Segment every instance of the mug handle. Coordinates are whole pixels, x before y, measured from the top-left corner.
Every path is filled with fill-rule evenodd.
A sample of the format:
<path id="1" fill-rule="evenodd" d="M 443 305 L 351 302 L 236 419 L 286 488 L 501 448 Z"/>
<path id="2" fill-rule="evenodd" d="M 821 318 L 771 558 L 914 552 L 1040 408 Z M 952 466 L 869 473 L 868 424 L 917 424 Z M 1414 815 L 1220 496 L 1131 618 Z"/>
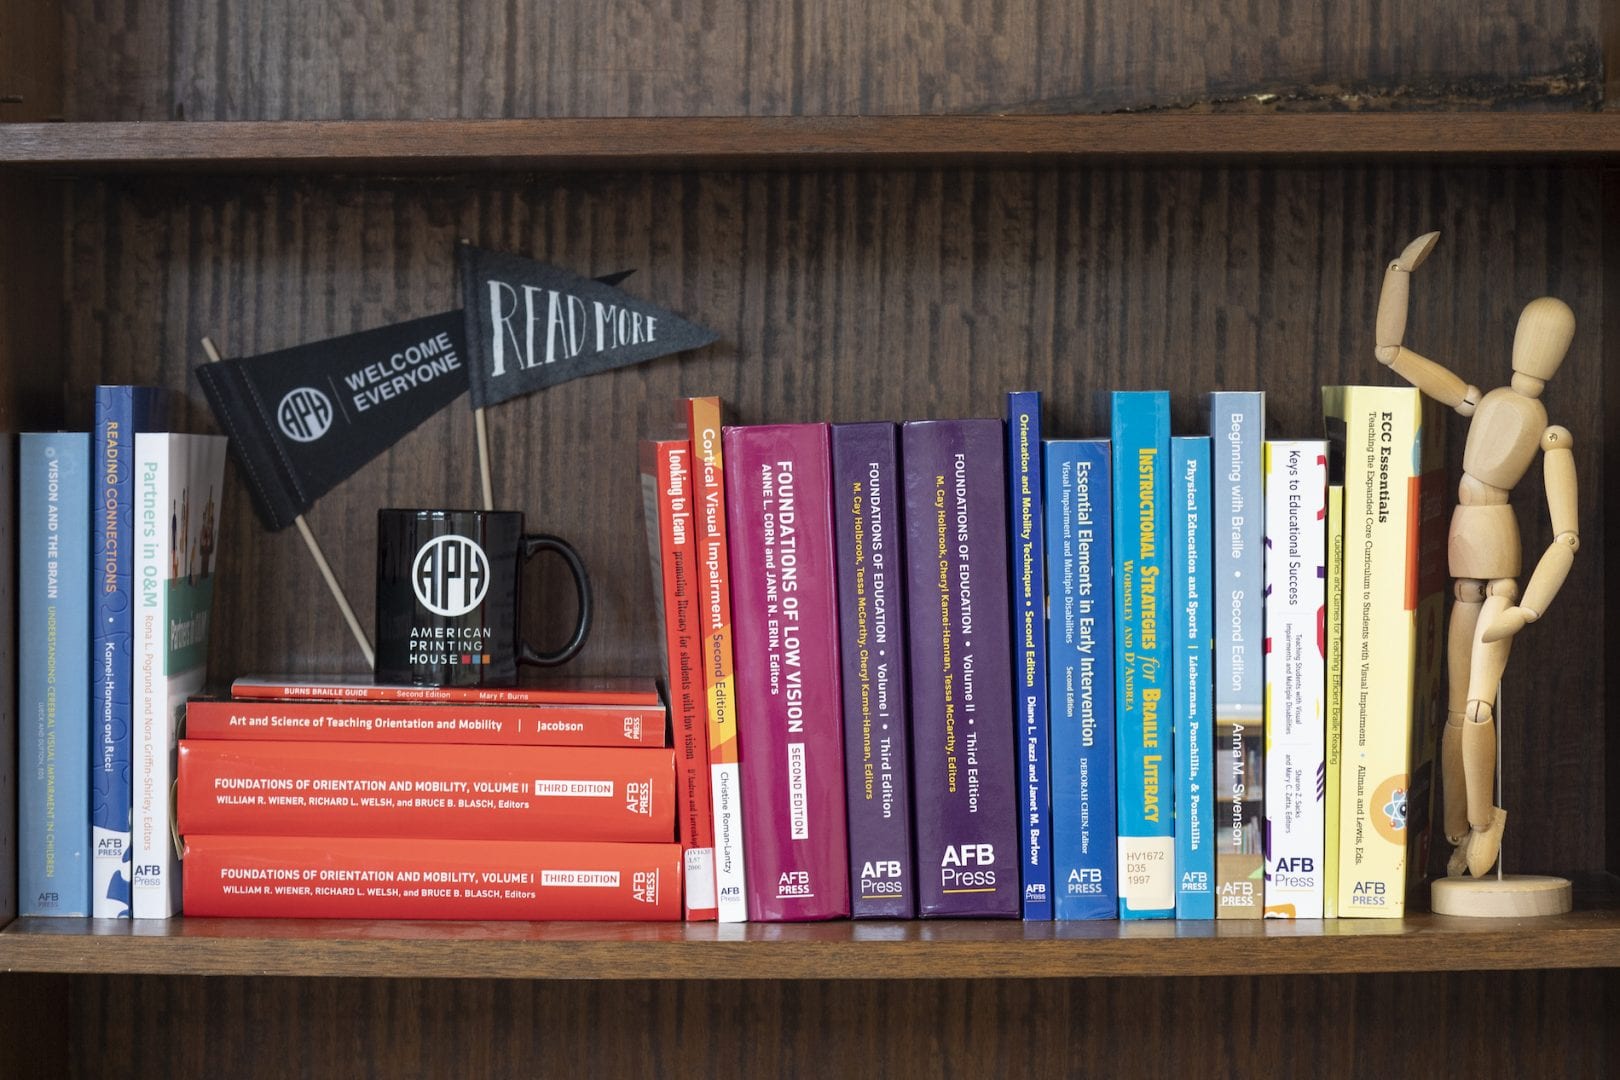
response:
<path id="1" fill-rule="evenodd" d="M 573 657 L 583 645 L 589 632 L 592 616 L 592 597 L 587 574 L 580 556 L 568 543 L 557 537 L 545 534 L 523 536 L 521 555 L 523 565 L 542 551 L 554 551 L 564 559 L 574 580 L 578 610 L 577 622 L 566 645 L 555 653 L 542 653 L 531 646 L 520 631 L 518 642 L 518 659 L 520 663 L 539 666 L 551 666 L 563 663 Z"/>

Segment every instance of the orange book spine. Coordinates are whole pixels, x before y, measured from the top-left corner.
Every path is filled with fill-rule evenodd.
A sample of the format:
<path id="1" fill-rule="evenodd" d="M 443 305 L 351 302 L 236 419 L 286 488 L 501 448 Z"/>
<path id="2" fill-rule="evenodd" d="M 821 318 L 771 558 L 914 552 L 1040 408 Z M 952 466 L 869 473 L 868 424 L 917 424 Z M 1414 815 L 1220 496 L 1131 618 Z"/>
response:
<path id="1" fill-rule="evenodd" d="M 723 405 L 717 396 L 687 399 L 687 418 L 693 453 L 701 657 L 708 741 L 718 919 L 722 921 L 747 921 L 739 744 L 737 734 L 729 559 L 721 430 L 723 422 Z"/>
<path id="2" fill-rule="evenodd" d="M 346 744 L 188 739 L 179 743 L 177 821 L 181 834 L 383 837 L 661 842 L 673 837 L 675 786 L 674 752 L 658 749 L 392 744 L 369 745 L 362 754 Z"/>
<path id="3" fill-rule="evenodd" d="M 649 549 L 656 549 L 654 590 L 663 630 L 668 692 L 679 778 L 677 817 L 679 838 L 685 851 L 685 901 L 688 920 L 716 919 L 714 856 L 700 650 L 701 644 L 695 561 L 696 554 L 691 443 L 685 439 L 643 443 L 642 468 Z"/>
<path id="4" fill-rule="evenodd" d="M 190 738 L 385 743 L 493 744 L 612 747 L 629 746 L 661 746 L 665 744 L 665 712 L 662 704 L 618 707 L 594 705 L 500 705 L 355 701 L 290 701 L 193 698 L 186 705 L 186 732 Z"/>
<path id="5" fill-rule="evenodd" d="M 192 916 L 492 920 L 679 920 L 679 846 L 673 843 L 656 844 L 324 838 L 208 835 L 187 837 L 184 856 L 183 911 Z"/>

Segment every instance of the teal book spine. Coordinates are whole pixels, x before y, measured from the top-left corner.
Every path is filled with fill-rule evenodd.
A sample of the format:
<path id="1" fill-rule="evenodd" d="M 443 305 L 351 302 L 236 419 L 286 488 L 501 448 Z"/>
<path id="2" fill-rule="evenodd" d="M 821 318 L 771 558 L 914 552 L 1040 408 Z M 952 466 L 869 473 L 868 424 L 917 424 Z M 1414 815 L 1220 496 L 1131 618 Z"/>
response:
<path id="1" fill-rule="evenodd" d="M 1124 919 L 1173 918 L 1176 910 L 1174 811 L 1175 769 L 1174 750 L 1169 510 L 1170 433 L 1169 394 L 1162 391 L 1116 391 L 1112 397 L 1112 439 L 1117 747 L 1120 917 Z"/>

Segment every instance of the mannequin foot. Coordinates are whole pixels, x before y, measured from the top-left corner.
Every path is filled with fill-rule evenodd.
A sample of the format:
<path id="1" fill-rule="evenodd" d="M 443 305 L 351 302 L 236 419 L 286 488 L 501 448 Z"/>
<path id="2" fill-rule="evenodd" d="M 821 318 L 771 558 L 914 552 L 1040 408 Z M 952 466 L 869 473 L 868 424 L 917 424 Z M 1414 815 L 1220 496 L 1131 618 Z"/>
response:
<path id="1" fill-rule="evenodd" d="M 1447 864 L 1448 876 L 1457 877 L 1466 874 L 1476 877 L 1482 877 L 1490 871 L 1497 861 L 1505 825 L 1506 813 L 1501 808 L 1493 807 L 1490 824 L 1482 829 L 1472 829 L 1455 848 Z"/>

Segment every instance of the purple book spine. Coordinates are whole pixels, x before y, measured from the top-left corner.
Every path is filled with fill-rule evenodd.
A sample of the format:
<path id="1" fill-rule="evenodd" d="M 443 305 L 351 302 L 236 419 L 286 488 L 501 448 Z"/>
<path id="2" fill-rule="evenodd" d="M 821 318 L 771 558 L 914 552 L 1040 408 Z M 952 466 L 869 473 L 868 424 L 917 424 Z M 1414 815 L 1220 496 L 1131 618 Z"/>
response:
<path id="1" fill-rule="evenodd" d="M 834 425 L 832 446 L 843 684 L 845 755 L 852 913 L 855 918 L 914 918 L 916 913 L 915 870 L 912 853 L 903 592 L 905 570 L 897 428 L 890 422 Z"/>
<path id="2" fill-rule="evenodd" d="M 1020 857 L 1015 779 L 1015 743 L 1008 617 L 1009 601 L 1002 421 L 985 420 L 907 422 L 903 428 L 912 712 L 913 779 L 919 909 L 924 917 L 1018 917 L 1020 909 Z"/>
<path id="3" fill-rule="evenodd" d="M 738 728 L 744 819 L 754 822 L 744 836 L 749 921 L 793 921 L 848 917 L 850 909 L 840 701 L 838 630 L 828 424 L 725 427 L 723 441 L 729 539 L 733 547 L 732 584 Z"/>

